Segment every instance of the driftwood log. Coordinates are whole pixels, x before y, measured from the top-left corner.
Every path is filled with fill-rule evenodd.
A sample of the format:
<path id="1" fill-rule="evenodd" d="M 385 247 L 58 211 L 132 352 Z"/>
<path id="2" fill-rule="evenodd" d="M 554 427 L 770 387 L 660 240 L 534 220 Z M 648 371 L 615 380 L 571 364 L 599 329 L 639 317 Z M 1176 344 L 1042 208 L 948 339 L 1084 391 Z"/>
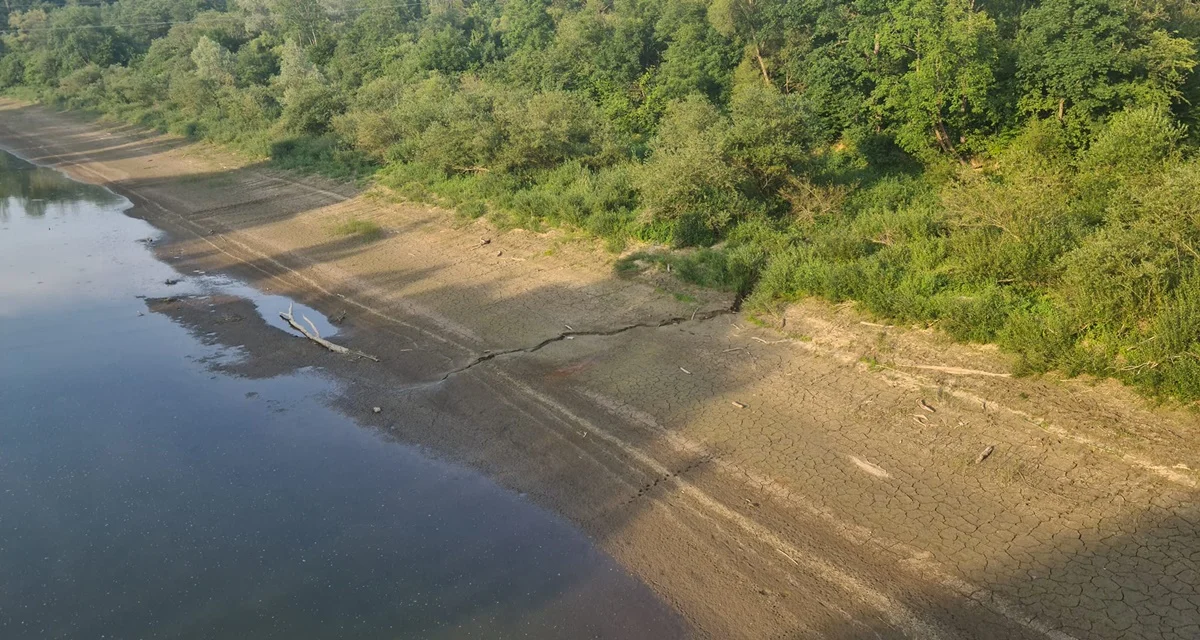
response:
<path id="1" fill-rule="evenodd" d="M 298 331 L 305 337 L 332 352 L 365 358 L 376 362 L 380 361 L 377 357 L 333 343 L 321 337 L 315 325 L 306 316 L 301 317 L 310 327 L 307 329 L 294 319 L 292 305 L 289 305 L 288 312 L 278 314 L 294 329 Z"/>

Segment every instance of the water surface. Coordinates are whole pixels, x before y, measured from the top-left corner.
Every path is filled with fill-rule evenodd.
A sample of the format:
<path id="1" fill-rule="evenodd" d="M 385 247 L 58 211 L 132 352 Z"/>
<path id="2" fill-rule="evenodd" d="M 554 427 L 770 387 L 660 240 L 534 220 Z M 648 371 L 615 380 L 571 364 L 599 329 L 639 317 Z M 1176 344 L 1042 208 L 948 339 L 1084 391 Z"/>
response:
<path id="1" fill-rule="evenodd" d="M 198 338 L 166 316 L 148 311 L 144 298 L 219 290 L 251 299 L 270 323 L 286 300 L 210 274 L 180 274 L 153 257 L 154 228 L 122 214 L 126 200 L 0 153 L 0 638 L 11 640 L 59 638 L 315 639 L 340 638 L 665 638 L 678 636 L 678 621 L 652 594 L 565 522 L 463 468 L 424 458 L 414 449 L 385 439 L 328 407 L 338 383 L 313 370 L 259 381 L 222 374 L 205 363 L 242 357 L 241 352 Z"/>

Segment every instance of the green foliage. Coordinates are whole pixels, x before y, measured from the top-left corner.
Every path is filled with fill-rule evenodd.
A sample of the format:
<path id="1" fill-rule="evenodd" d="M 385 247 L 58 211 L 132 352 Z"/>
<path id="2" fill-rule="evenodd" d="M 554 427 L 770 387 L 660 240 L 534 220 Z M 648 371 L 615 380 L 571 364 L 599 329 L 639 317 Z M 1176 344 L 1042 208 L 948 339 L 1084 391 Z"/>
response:
<path id="1" fill-rule="evenodd" d="M 651 267 L 670 270 L 672 274 L 686 282 L 706 287 L 728 290 L 735 290 L 745 284 L 731 266 L 726 253 L 704 248 L 680 253 L 648 252 L 637 252 L 621 258 L 616 267 L 618 273 L 627 276 L 639 273 Z"/>
<path id="2" fill-rule="evenodd" d="M 708 21 L 706 6 L 690 0 L 676 0 L 664 3 L 661 16 L 654 28 L 656 37 L 666 44 L 661 63 L 656 75 L 669 98 L 680 99 L 697 92 L 715 101 L 723 101 L 727 96 L 731 83 L 731 72 L 736 64 L 737 49 L 729 39 L 721 35 Z"/>
<path id="3" fill-rule="evenodd" d="M 376 180 L 408 198 L 455 208 L 465 219 L 486 216 L 501 226 L 563 226 L 600 237 L 613 252 L 633 241 L 658 245 L 617 261 L 620 272 L 665 269 L 689 282 L 733 290 L 751 306 L 764 309 L 806 295 L 859 302 L 861 308 L 900 321 L 935 326 L 962 340 L 997 343 L 1018 355 L 1022 371 L 1060 371 L 1118 377 L 1160 396 L 1200 400 L 1200 176 L 1192 105 L 1200 96 L 1195 66 L 1200 14 L 1178 2 L 1152 6 L 1120 0 L 1046 0 L 1036 3 L 935 0 L 801 2 L 797 0 L 629 0 L 600 1 L 492 0 L 433 5 L 375 0 L 117 0 L 110 3 L 18 3 L 7 13 L 9 30 L 0 37 L 0 89 L 67 107 L 108 113 L 127 121 L 237 146 L 283 167 L 354 180 Z M 352 221 L 334 233 L 373 237 L 369 222 Z"/>
<path id="4" fill-rule="evenodd" d="M 1049 0 L 1026 11 L 1021 20 L 1021 31 L 1017 39 L 1018 65 L 1016 78 L 1022 90 L 1019 105 L 1023 112 L 1040 115 L 1055 115 L 1080 135 L 1111 114 L 1130 106 L 1151 106 L 1167 109 L 1178 102 L 1183 84 L 1196 64 L 1195 43 L 1175 36 L 1164 29 L 1160 16 L 1143 13 L 1135 4 L 1117 0 Z"/>
<path id="5" fill-rule="evenodd" d="M 1080 165 L 1083 173 L 1107 176 L 1120 179 L 1128 179 L 1138 175 L 1147 175 L 1160 172 L 1168 160 L 1177 153 L 1177 146 L 1183 139 L 1185 130 L 1159 108 L 1141 108 L 1118 113 L 1098 133 L 1082 158 Z"/>
<path id="6" fill-rule="evenodd" d="M 551 168 L 575 158 L 583 160 L 594 160 L 605 148 L 604 132 L 599 128 L 594 106 L 580 97 L 566 92 L 548 92 L 533 95 L 526 101 L 505 103 L 496 116 L 504 133 L 505 144 L 498 150 L 497 159 L 499 166 L 516 171 L 535 168 Z"/>
<path id="7" fill-rule="evenodd" d="M 235 61 L 234 56 L 221 45 L 206 36 L 202 36 L 197 43 L 191 54 L 191 59 L 195 66 L 195 74 L 201 80 L 216 85 L 228 85 L 234 82 Z"/>
<path id="8" fill-rule="evenodd" d="M 686 101 L 674 103 L 668 110 L 652 147 L 652 155 L 642 169 L 638 186 L 645 209 L 662 239 L 671 241 L 680 246 L 712 243 L 718 238 L 718 234 L 746 211 L 749 205 L 743 198 L 740 189 L 744 174 L 728 162 L 722 150 L 730 124 L 706 99 L 697 96 Z"/>
<path id="9" fill-rule="evenodd" d="M 546 0 L 511 0 L 504 5 L 501 19 L 503 43 L 511 50 L 526 48 L 541 48 L 549 44 L 553 37 L 554 25 L 548 11 L 551 3 Z"/>
<path id="10" fill-rule="evenodd" d="M 334 178 L 343 179 L 355 179 L 369 176 L 377 170 L 378 166 L 358 151 L 346 148 L 335 139 L 326 136 L 318 137 L 303 136 L 276 141 L 270 146 L 270 155 L 272 162 L 281 168 L 315 172 Z"/>
<path id="11" fill-rule="evenodd" d="M 997 87 L 995 76 L 999 58 L 999 44 L 995 22 L 968 0 L 906 0 L 891 4 L 890 20 L 883 21 L 876 36 L 878 55 L 875 97 L 879 104 L 884 121 L 894 130 L 897 143 L 908 151 L 918 152 L 935 145 L 944 152 L 953 153 L 960 144 L 975 142 L 976 137 L 990 130 L 999 119 L 992 93 Z"/>
<path id="12" fill-rule="evenodd" d="M 275 40 L 270 36 L 264 34 L 245 43 L 238 49 L 234 66 L 234 74 L 239 86 L 264 86 L 268 84 L 271 78 L 280 72 L 280 63 L 279 56 L 276 51 L 277 46 Z"/>

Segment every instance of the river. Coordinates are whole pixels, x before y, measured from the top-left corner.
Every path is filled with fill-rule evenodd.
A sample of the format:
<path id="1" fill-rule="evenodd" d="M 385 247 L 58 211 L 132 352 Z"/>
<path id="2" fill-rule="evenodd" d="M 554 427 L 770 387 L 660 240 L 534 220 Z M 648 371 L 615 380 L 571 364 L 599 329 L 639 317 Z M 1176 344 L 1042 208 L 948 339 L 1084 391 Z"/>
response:
<path id="1" fill-rule="evenodd" d="M 13 640 L 59 638 L 304 639 L 355 638 L 670 638 L 680 636 L 681 623 L 670 609 L 567 522 L 466 468 L 428 458 L 417 447 L 388 438 L 340 414 L 331 404 L 339 382 L 313 368 L 261 380 L 239 376 L 213 364 L 249 357 L 242 349 L 212 340 L 153 310 L 150 300 L 217 293 L 249 299 L 276 330 L 287 330 L 275 314 L 291 302 L 215 274 L 179 273 L 153 255 L 159 233 L 147 223 L 125 216 L 126 199 L 0 153 L 0 639 Z M 336 335 L 335 325 L 317 322 L 326 335 Z M 314 310 L 296 306 L 308 318 L 321 318 Z"/>

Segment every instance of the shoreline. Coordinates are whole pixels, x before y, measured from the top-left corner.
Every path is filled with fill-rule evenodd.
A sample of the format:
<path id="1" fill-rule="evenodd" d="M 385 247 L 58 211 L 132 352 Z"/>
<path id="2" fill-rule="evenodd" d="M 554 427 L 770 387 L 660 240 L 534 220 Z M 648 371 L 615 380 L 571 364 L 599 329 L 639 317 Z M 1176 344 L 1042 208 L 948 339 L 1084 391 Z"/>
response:
<path id="1" fill-rule="evenodd" d="M 182 271 L 226 272 L 262 290 L 281 292 L 328 315 L 347 314 L 338 343 L 382 357 L 382 364 L 346 360 L 300 341 L 272 348 L 194 317 L 195 324 L 250 352 L 245 376 L 318 366 L 347 385 L 334 405 L 366 425 L 476 470 L 573 522 L 685 616 L 697 637 L 756 638 L 784 635 L 947 637 L 1103 637 L 1109 606 L 1080 611 L 1073 576 L 1089 578 L 1093 561 L 1124 568 L 1137 555 L 1111 538 L 1152 539 L 1167 558 L 1195 558 L 1200 540 L 1169 535 L 1176 521 L 1198 525 L 1195 502 L 1200 455 L 1193 414 L 1152 409 L 1120 387 L 996 377 L 1004 360 L 987 349 L 951 344 L 929 332 L 866 324 L 849 312 L 807 302 L 787 311 L 786 333 L 749 325 L 741 314 L 656 324 L 729 306 L 719 294 L 688 290 L 702 304 L 685 304 L 658 290 L 669 282 L 614 278 L 587 247 L 555 244 L 555 234 L 501 233 L 480 222 L 456 228 L 443 211 L 387 202 L 374 194 L 244 164 L 207 145 L 105 125 L 8 100 L 0 102 L 0 141 L 34 162 L 109 188 L 134 203 L 129 212 L 168 233 L 157 254 Z M 1154 584 L 1171 563 L 1156 568 L 1133 563 L 1116 590 L 1079 590 L 1098 603 L 1123 601 L 1127 591 Z M 370 220 L 384 230 L 378 239 L 339 236 L 330 230 L 347 220 Z M 1200 624 L 1193 610 L 1161 617 L 1163 629 Z M 986 445 L 996 449 L 985 464 L 972 462 Z"/>

